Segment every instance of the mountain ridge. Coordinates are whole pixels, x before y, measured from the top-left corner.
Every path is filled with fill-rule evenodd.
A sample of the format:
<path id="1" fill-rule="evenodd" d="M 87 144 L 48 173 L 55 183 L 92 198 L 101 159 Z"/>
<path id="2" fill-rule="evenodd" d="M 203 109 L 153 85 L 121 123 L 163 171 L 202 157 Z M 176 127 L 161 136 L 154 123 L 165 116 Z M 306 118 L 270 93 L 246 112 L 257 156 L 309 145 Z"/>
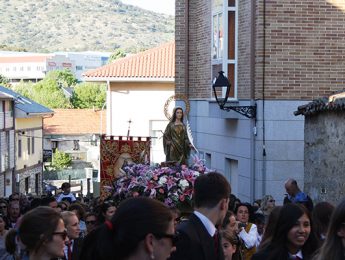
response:
<path id="1" fill-rule="evenodd" d="M 0 22 L 0 45 L 35 52 L 76 51 L 104 51 L 111 52 L 119 48 L 131 53 L 154 47 L 174 39 L 174 17 L 145 10 L 131 5 L 127 5 L 118 0 L 38 0 L 34 1 L 28 0 L 0 0 L 0 14 L 2 18 Z"/>

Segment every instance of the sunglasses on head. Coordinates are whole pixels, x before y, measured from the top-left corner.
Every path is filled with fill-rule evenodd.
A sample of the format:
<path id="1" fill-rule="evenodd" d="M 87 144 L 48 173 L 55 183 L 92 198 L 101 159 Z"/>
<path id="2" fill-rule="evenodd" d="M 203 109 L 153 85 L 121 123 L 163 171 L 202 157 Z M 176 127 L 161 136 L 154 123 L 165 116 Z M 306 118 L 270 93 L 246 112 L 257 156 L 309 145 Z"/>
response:
<path id="1" fill-rule="evenodd" d="M 173 246 L 175 246 L 178 240 L 178 233 L 172 234 L 166 234 L 160 233 L 162 234 L 153 234 L 157 239 L 168 238 L 171 240 Z"/>
<path id="2" fill-rule="evenodd" d="M 55 232 L 51 234 L 54 235 L 60 235 L 64 241 L 67 237 L 67 230 L 62 231 L 64 232 Z"/>

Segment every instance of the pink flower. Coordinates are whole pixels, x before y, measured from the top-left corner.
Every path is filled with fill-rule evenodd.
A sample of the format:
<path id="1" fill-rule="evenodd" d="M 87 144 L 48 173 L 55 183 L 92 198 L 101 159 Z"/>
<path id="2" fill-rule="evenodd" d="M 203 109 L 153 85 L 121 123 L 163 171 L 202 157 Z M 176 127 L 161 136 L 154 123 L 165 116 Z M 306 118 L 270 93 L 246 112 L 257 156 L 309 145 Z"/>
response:
<path id="1" fill-rule="evenodd" d="M 159 192 L 162 194 L 164 194 L 164 190 L 161 188 L 160 187 Z"/>
<path id="2" fill-rule="evenodd" d="M 184 195 L 180 195 L 179 198 L 179 199 L 182 203 L 185 199 L 185 196 Z"/>

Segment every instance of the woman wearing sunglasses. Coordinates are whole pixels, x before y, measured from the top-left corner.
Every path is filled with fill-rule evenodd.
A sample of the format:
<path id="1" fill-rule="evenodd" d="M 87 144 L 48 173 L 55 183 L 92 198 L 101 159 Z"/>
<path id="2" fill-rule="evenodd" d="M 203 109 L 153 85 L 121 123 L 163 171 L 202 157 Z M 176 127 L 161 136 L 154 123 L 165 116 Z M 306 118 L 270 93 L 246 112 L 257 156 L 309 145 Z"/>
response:
<path id="1" fill-rule="evenodd" d="M 175 235 L 174 220 L 170 209 L 166 207 L 163 203 L 153 199 L 141 197 L 127 199 L 121 204 L 110 222 L 105 222 L 105 224 L 87 236 L 84 242 L 80 259 L 86 260 L 91 259 L 103 260 L 114 259 L 120 260 L 135 259 L 145 259 L 166 260 L 175 249 L 176 236 Z"/>
<path id="2" fill-rule="evenodd" d="M 16 230 L 14 229 L 9 232 L 17 233 L 6 237 L 13 240 L 5 242 L 15 245 L 19 242 L 25 246 L 29 259 L 42 260 L 49 260 L 52 258 L 64 257 L 64 246 L 67 239 L 67 233 L 65 229 L 64 223 L 59 213 L 58 213 L 53 209 L 49 207 L 38 207 L 28 212 L 22 217 L 19 228 Z"/>

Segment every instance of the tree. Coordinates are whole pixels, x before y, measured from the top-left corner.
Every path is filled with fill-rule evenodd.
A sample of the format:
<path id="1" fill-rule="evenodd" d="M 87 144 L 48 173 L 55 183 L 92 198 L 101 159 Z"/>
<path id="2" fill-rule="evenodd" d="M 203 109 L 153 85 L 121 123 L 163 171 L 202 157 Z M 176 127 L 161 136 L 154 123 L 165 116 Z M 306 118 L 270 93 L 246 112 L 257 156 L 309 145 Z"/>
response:
<path id="1" fill-rule="evenodd" d="M 82 108 L 80 109 L 89 108 L 102 108 L 103 105 L 106 101 L 106 87 L 103 83 L 103 85 L 94 83 L 81 83 L 74 87 L 74 91 L 72 96 L 71 101 L 73 108 Z"/>
<path id="2" fill-rule="evenodd" d="M 126 57 L 126 55 L 125 51 L 119 48 L 117 49 L 116 49 L 114 53 L 111 54 L 108 60 L 108 64 L 111 63 L 120 58 Z"/>
<path id="3" fill-rule="evenodd" d="M 75 85 L 77 82 L 77 80 L 73 73 L 68 69 L 63 69 L 65 70 L 57 70 L 49 71 L 46 76 L 45 79 L 50 79 L 54 80 L 58 83 L 59 87 L 67 87 Z"/>
<path id="4" fill-rule="evenodd" d="M 53 155 L 52 160 L 52 166 L 56 168 L 57 169 L 62 169 L 66 168 L 71 165 L 72 161 L 72 159 L 70 155 L 66 153 L 62 152 L 64 151 L 58 151 L 60 150 L 56 149 Z"/>
<path id="5" fill-rule="evenodd" d="M 57 82 L 53 79 L 49 78 L 46 78 L 41 81 L 33 85 L 32 89 L 32 93 L 30 93 L 30 98 L 34 100 L 34 101 L 47 107 L 52 109 L 57 108 L 71 108 L 71 105 L 69 99 L 64 95 L 63 90 L 59 87 Z"/>
<path id="6" fill-rule="evenodd" d="M 19 84 L 12 86 L 13 91 L 14 91 L 28 98 L 33 99 L 32 97 L 33 87 L 34 83 L 30 82 L 25 82 L 21 80 Z"/>
<path id="7" fill-rule="evenodd" d="M 2 85 L 8 88 L 11 87 L 10 80 L 1 74 L 0 75 L 0 85 Z"/>

